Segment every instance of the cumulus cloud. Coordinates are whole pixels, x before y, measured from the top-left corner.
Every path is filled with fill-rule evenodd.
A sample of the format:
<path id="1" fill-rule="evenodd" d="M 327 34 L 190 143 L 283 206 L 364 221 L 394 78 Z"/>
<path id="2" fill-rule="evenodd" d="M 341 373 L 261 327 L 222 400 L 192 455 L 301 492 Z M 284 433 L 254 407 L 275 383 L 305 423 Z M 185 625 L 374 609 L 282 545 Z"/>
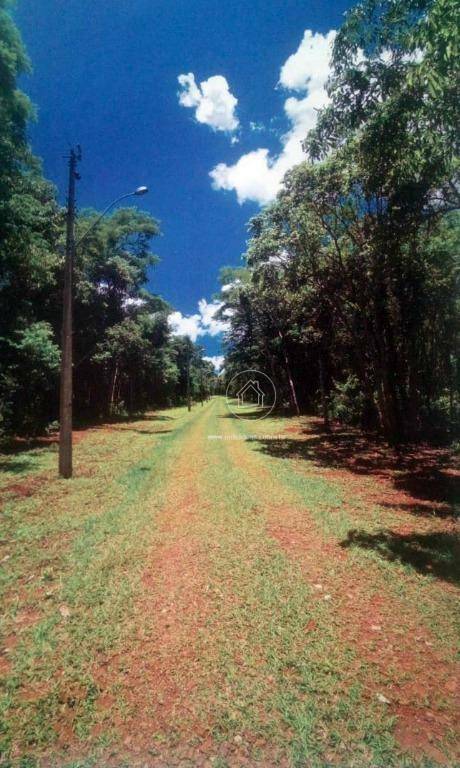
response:
<path id="1" fill-rule="evenodd" d="M 213 188 L 217 190 L 234 190 L 240 204 L 248 200 L 254 200 L 261 204 L 265 204 L 274 198 L 278 189 L 282 174 L 279 170 L 273 167 L 273 163 L 270 158 L 268 149 L 259 149 L 243 155 L 234 165 L 230 166 L 224 163 L 219 163 L 210 173 Z"/>
<path id="2" fill-rule="evenodd" d="M 336 34 L 335 30 L 331 30 L 325 35 L 306 30 L 297 51 L 288 58 L 280 70 L 280 84 L 287 89 L 299 91 L 305 91 L 308 84 L 309 89 L 317 91 L 322 89 L 329 75 L 331 50 Z"/>
<path id="3" fill-rule="evenodd" d="M 222 355 L 216 355 L 214 356 L 204 356 L 203 359 L 208 361 L 212 363 L 216 372 L 219 372 L 222 368 L 224 361 L 224 356 Z"/>
<path id="4" fill-rule="evenodd" d="M 203 298 L 198 303 L 198 312 L 191 315 L 184 315 L 178 311 L 171 313 L 168 318 L 169 325 L 173 335 L 185 336 L 189 336 L 194 343 L 199 336 L 215 336 L 228 330 L 228 323 L 215 317 L 216 313 L 224 305 L 219 301 L 208 302 Z"/>
<path id="5" fill-rule="evenodd" d="M 274 199 L 287 170 L 305 159 L 301 144 L 309 130 L 314 127 L 317 117 L 317 111 L 328 103 L 328 99 L 325 87 L 330 71 L 330 58 L 336 33 L 333 29 L 325 35 L 306 30 L 297 51 L 288 58 L 281 68 L 279 82 L 279 86 L 284 89 L 294 91 L 303 95 L 287 97 L 283 108 L 292 128 L 282 138 L 282 150 L 277 156 L 271 156 L 268 149 L 261 148 L 241 156 L 235 164 L 230 166 L 224 163 L 218 164 L 210 173 L 213 187 L 218 190 L 235 190 L 240 205 L 246 201 L 254 201 L 262 205 Z"/>
<path id="6" fill-rule="evenodd" d="M 181 312 L 177 311 L 172 313 L 168 317 L 168 322 L 173 335 L 184 336 L 189 336 L 195 342 L 199 334 L 200 326 L 200 316 L 196 314 L 187 316 L 184 316 Z"/>
<path id="7" fill-rule="evenodd" d="M 212 76 L 198 85 L 193 73 L 179 75 L 178 80 L 182 90 L 178 93 L 179 102 L 182 106 L 195 109 L 195 116 L 198 122 L 209 125 L 215 131 L 233 132 L 238 128 L 239 122 L 236 116 L 235 111 L 238 100 L 230 91 L 226 78 L 220 75 Z"/>
<path id="8" fill-rule="evenodd" d="M 216 335 L 227 330 L 228 324 L 220 320 L 215 317 L 216 313 L 223 305 L 221 302 L 215 301 L 207 303 L 206 299 L 202 299 L 198 302 L 199 314 L 200 312 L 202 326 L 207 329 L 207 333 L 212 336 Z"/>

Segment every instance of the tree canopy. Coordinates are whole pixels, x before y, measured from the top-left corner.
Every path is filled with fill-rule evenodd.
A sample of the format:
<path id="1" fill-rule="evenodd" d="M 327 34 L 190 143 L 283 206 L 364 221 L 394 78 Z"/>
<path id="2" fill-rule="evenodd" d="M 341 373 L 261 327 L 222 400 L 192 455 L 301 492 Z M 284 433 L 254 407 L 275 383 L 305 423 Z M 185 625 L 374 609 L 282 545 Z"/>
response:
<path id="1" fill-rule="evenodd" d="M 11 433 L 31 434 L 41 431 L 57 419 L 62 311 L 63 260 L 65 237 L 65 213 L 58 203 L 54 187 L 43 178 L 40 162 L 33 155 L 27 142 L 27 126 L 34 114 L 32 104 L 17 87 L 17 78 L 28 70 L 29 64 L 19 33 L 12 20 L 5 0 L 0 0 L 0 436 Z M 149 214 L 133 208 L 122 208 L 99 222 L 77 250 L 75 262 L 74 403 L 77 420 L 99 418 L 161 405 L 185 402 L 188 365 L 191 369 L 192 394 L 195 398 L 208 396 L 215 374 L 198 346 L 171 335 L 167 317 L 173 310 L 166 301 L 146 289 L 151 269 L 158 261 L 151 251 L 151 240 L 159 234 L 159 225 Z M 96 221 L 98 211 L 83 211 L 77 220 L 77 240 Z"/>
<path id="2" fill-rule="evenodd" d="M 458 31 L 453 0 L 392 0 L 365 0 L 350 11 L 335 40 L 328 91 L 331 101 L 319 114 L 317 126 L 305 139 L 306 161 L 288 172 L 276 201 L 251 220 L 245 269 L 222 298 L 232 326 L 227 338 L 229 365 L 245 363 L 248 356 L 273 374 L 294 409 L 320 407 L 327 425 L 330 415 L 380 430 L 393 442 L 420 436 L 434 424 L 444 428 L 449 418 L 452 424 L 458 390 L 458 189 Z"/>
<path id="3" fill-rule="evenodd" d="M 316 127 L 304 138 L 305 161 L 288 172 L 276 200 L 249 221 L 250 237 L 243 267 L 222 269 L 221 316 L 230 323 L 225 340 L 227 377 L 243 367 L 261 367 L 275 380 L 281 405 L 294 411 L 319 410 L 327 424 L 334 418 L 379 430 L 393 443 L 440 431 L 452 433 L 458 421 L 458 335 L 459 323 L 458 32 L 456 0 L 363 0 L 349 11 L 334 43 L 328 105 L 319 112 Z M 65 218 L 52 185 L 47 182 L 27 142 L 27 124 L 33 117 L 33 106 L 17 86 L 17 78 L 29 68 L 28 59 L 5 0 L 0 0 L 0 425 L 1 433 L 39 431 L 57 418 Z M 151 249 L 160 227 L 151 214 L 124 207 L 98 223 L 77 250 L 75 268 L 75 405 L 77 418 L 91 418 L 186 401 L 189 384 L 194 397 L 206 398 L 216 378 L 200 347 L 171 334 L 168 317 L 173 308 L 146 288 L 157 260 Z M 77 221 L 77 238 L 96 222 L 97 211 L 83 211 Z"/>

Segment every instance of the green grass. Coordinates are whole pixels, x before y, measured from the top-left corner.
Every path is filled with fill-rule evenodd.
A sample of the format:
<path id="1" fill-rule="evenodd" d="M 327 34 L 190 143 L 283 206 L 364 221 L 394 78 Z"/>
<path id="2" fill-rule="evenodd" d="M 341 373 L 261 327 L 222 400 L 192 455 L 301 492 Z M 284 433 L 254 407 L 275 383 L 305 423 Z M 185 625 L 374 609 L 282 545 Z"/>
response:
<path id="1" fill-rule="evenodd" d="M 2 718 L 0 728 L 2 752 L 7 753 L 14 738 L 19 734 L 23 743 L 35 748 L 46 746 L 58 737 L 55 727 L 59 708 L 66 704 L 69 690 L 73 701 L 75 734 L 80 738 L 86 737 L 94 721 L 95 703 L 98 692 L 90 670 L 95 658 L 115 646 L 129 626 L 130 608 L 155 524 L 155 509 L 161 502 L 162 482 L 178 448 L 178 442 L 191 423 L 185 409 L 167 412 L 167 422 L 159 422 L 159 430 L 172 424 L 172 431 L 162 434 L 138 433 L 134 446 L 130 428 L 125 425 L 118 430 L 94 432 L 78 447 L 74 481 L 52 480 L 34 496 L 21 501 L 10 500 L 5 506 L 2 540 L 7 541 L 9 557 L 2 579 L 3 602 L 6 607 L 2 619 L 2 635 L 5 639 L 16 629 L 18 616 L 32 614 L 34 620 L 20 632 L 18 644 L 8 658 L 12 660 L 12 670 L 3 686 L 0 707 Z M 21 690 L 28 687 L 37 692 L 32 701 L 23 701 Z M 62 605 L 70 612 L 68 618 L 61 616 Z M 62 670 L 57 680 L 56 669 Z"/>
<path id="2" fill-rule="evenodd" d="M 209 495 L 217 486 L 221 492 L 212 509 L 212 527 L 218 528 L 220 547 L 211 549 L 216 588 L 233 592 L 235 598 L 222 602 L 222 614 L 215 622 L 215 627 L 224 627 L 219 665 L 225 672 L 227 683 L 220 692 L 216 733 L 222 740 L 247 731 L 282 750 L 288 742 L 293 766 L 304 766 L 307 759 L 312 766 L 326 765 L 328 755 L 347 754 L 347 765 L 391 765 L 394 753 L 394 742 L 391 731 L 391 719 L 363 698 L 359 683 L 349 684 L 354 655 L 352 648 L 338 647 L 331 607 L 324 602 L 312 599 L 311 590 L 297 565 L 284 555 L 274 541 L 267 538 L 264 517 L 257 511 L 260 504 L 260 488 L 232 464 L 227 452 L 228 443 L 212 440 L 213 455 L 203 490 Z M 234 637 L 238 638 L 241 653 L 236 663 L 234 656 Z M 313 621 L 316 629 L 306 634 L 306 627 Z M 224 630 L 230 625 L 232 630 L 231 636 Z"/>
<path id="3" fill-rule="evenodd" d="M 214 766 L 237 765 L 224 749 L 240 741 L 260 765 L 274 766 L 287 755 L 292 768 L 323 768 L 327 765 L 366 766 L 430 766 L 426 759 L 402 755 L 395 742 L 393 718 L 368 688 L 385 691 L 386 673 L 364 658 L 343 634 L 342 620 L 333 600 L 319 599 L 300 561 L 283 550 L 267 529 L 267 509 L 282 523 L 287 507 L 308 514 L 325 541 L 345 541 L 350 530 L 359 528 L 371 536 L 396 519 L 394 511 L 353 498 L 345 484 L 316 472 L 314 463 L 261 452 L 261 435 L 278 435 L 291 421 L 274 417 L 257 423 L 226 418 L 225 404 L 219 399 L 203 408 L 169 410 L 150 418 L 90 431 L 76 447 L 76 477 L 70 482 L 55 478 L 56 448 L 35 449 L 4 460 L 15 483 L 40 478 L 29 497 L 4 494 L 0 557 L 5 557 L 0 580 L 3 607 L 1 647 L 9 649 L 10 668 L 2 683 L 0 702 L 0 743 L 4 758 L 0 768 L 36 768 L 52 765 L 69 768 L 103 767 L 107 754 L 121 745 L 114 719 L 133 716 L 117 676 L 113 682 L 114 705 L 103 711 L 99 704 L 101 691 L 94 671 L 108 655 L 127 649 L 143 618 L 135 608 L 142 595 L 141 575 L 162 542 L 168 545 L 188 534 L 203 543 L 204 620 L 196 622 L 192 584 L 189 614 L 183 617 L 186 638 L 194 646 L 200 669 L 177 666 L 178 685 L 182 685 L 181 675 L 197 675 L 186 706 L 211 730 Z M 347 568 L 368 576 L 368 595 L 384 592 L 394 601 L 404 632 L 404 611 L 418 612 L 441 646 L 449 649 L 455 637 L 455 592 L 441 589 L 435 577 L 423 575 L 403 559 L 388 559 L 384 550 L 392 543 L 382 540 L 380 547 L 349 546 Z M 157 519 L 167 514 L 173 488 L 183 501 L 191 489 L 192 514 L 183 530 L 157 531 Z M 179 710 L 171 719 L 168 732 L 152 733 L 152 745 L 168 748 L 180 743 L 184 720 Z M 62 728 L 71 729 L 72 758 L 61 751 Z M 248 443 L 206 439 L 210 434 L 256 438 Z M 341 564 L 330 562 L 331 582 L 339 584 Z M 156 623 L 152 615 L 144 628 L 150 632 Z M 120 754 L 118 765 L 131 765 Z"/>
<path id="4" fill-rule="evenodd" d="M 315 466 L 314 461 L 281 458 L 262 451 L 263 443 L 256 438 L 258 434 L 279 435 L 290 419 L 272 418 L 256 423 L 235 419 L 235 428 L 241 437 L 252 436 L 249 444 L 257 459 L 285 487 L 292 491 L 300 503 L 306 507 L 326 537 L 338 542 L 346 542 L 352 561 L 363 566 L 369 561 L 381 571 L 387 587 L 391 589 L 395 598 L 411 607 L 415 601 L 425 617 L 430 630 L 448 646 L 457 646 L 460 636 L 460 616 L 457 592 L 442 589 L 437 577 L 428 571 L 420 573 L 419 563 L 434 564 L 441 577 L 458 584 L 460 575 L 460 541 L 452 534 L 432 533 L 414 537 L 414 542 L 405 543 L 387 533 L 393 527 L 401 524 L 401 517 L 390 507 L 383 507 L 359 498 L 343 484 L 323 476 L 314 476 Z M 358 532 L 357 536 L 349 532 Z"/>

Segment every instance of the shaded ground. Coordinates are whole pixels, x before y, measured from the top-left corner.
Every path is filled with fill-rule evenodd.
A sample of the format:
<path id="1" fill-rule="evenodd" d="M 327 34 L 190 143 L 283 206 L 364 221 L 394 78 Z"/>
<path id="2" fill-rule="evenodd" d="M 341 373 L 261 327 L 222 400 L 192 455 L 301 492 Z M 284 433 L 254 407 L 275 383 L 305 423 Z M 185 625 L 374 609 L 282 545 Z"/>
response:
<path id="1" fill-rule="evenodd" d="M 223 402 L 218 398 L 205 406 L 164 412 L 137 421 L 86 430 L 76 448 L 76 477 L 71 483 L 55 479 L 55 446 L 41 447 L 0 458 L 3 532 L 0 541 L 2 604 L 0 736 L 5 766 L 193 766 L 380 766 L 455 765 L 458 759 L 458 669 L 454 661 L 458 630 L 458 541 L 452 512 L 458 476 L 447 451 L 425 447 L 396 455 L 380 443 L 340 429 L 323 436 L 315 419 L 229 419 Z"/>
<path id="2" fill-rule="evenodd" d="M 447 448 L 437 448 L 427 445 L 407 446 L 398 450 L 390 447 L 380 439 L 334 425 L 329 432 L 325 432 L 319 420 L 311 417 L 305 420 L 303 425 L 288 428 L 296 437 L 283 436 L 283 440 L 266 444 L 265 450 L 274 455 L 299 458 L 312 461 L 318 466 L 339 468 L 360 476 L 373 477 L 378 481 L 388 481 L 395 491 L 401 491 L 400 508 L 415 514 L 452 514 L 452 504 L 460 504 L 460 467 L 454 465 L 451 451 Z M 398 506 L 398 499 L 393 496 L 391 506 Z"/>
<path id="3" fill-rule="evenodd" d="M 356 544 L 377 548 L 378 535 L 349 533 L 346 542 L 340 541 L 340 536 L 323 537 L 317 519 L 295 503 L 297 494 L 291 495 L 273 479 L 273 474 L 253 458 L 251 464 L 244 444 L 231 442 L 230 447 L 240 465 L 262 488 L 261 495 L 269 516 L 269 531 L 288 553 L 299 560 L 319 600 L 326 599 L 332 606 L 331 622 L 335 622 L 342 641 L 355 651 L 356 657 L 352 674 L 358 676 L 369 699 L 382 700 L 397 717 L 395 733 L 401 746 L 442 762 L 442 753 L 434 744 L 456 730 L 459 700 L 456 669 L 452 661 L 454 650 L 449 653 L 435 651 L 433 637 L 414 605 L 409 593 L 404 601 L 403 585 L 399 583 L 397 600 L 388 588 L 387 575 L 371 563 L 363 564 L 344 556 L 343 549 Z M 433 563 L 434 555 L 449 549 L 453 534 L 432 534 L 432 554 L 424 553 L 426 569 L 433 575 L 439 575 Z M 265 451 L 267 444 L 283 443 L 284 435 L 277 439 L 253 441 Z M 444 576 L 451 577 L 457 563 L 446 562 Z M 334 499 L 333 504 L 340 508 L 350 503 L 346 497 Z M 400 611 L 399 621 L 395 621 L 395 609 Z M 305 477 L 306 484 L 312 484 L 308 472 Z M 332 509 L 326 501 L 327 512 L 331 515 Z M 321 504 L 321 491 L 315 500 Z M 277 499 L 280 509 L 274 505 L 273 498 Z M 303 436 L 304 430 L 298 429 L 298 434 Z M 295 482 L 290 488 L 297 490 Z M 411 539 L 421 539 L 414 534 Z M 449 537 L 447 545 L 443 536 Z M 412 565 L 412 557 L 406 560 Z M 446 708 L 446 699 L 451 701 Z"/>

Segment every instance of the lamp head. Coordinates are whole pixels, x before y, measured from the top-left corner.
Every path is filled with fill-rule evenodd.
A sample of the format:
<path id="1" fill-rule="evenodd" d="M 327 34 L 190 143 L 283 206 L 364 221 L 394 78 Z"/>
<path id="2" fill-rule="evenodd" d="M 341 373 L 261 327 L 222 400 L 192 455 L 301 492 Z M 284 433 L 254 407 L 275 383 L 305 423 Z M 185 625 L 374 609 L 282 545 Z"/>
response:
<path id="1" fill-rule="evenodd" d="M 134 195 L 139 196 L 145 195 L 149 191 L 147 186 L 140 186 L 135 190 Z"/>

